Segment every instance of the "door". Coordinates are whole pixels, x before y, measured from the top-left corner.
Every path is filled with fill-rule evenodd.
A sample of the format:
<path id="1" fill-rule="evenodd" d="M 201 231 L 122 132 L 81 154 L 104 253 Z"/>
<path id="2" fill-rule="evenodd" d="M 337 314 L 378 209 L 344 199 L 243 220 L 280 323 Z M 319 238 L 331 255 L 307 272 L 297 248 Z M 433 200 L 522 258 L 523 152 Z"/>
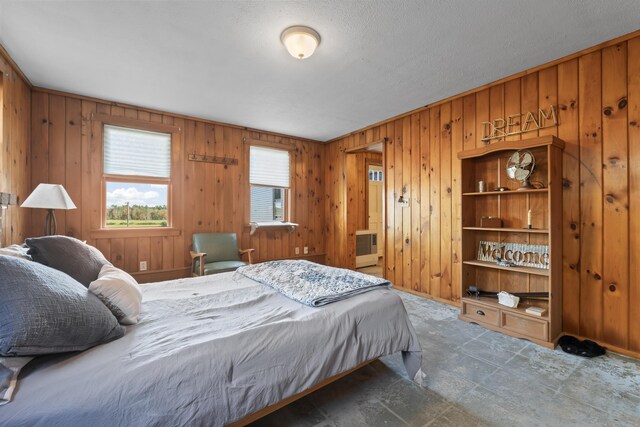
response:
<path id="1" fill-rule="evenodd" d="M 368 208 L 369 220 L 368 229 L 377 232 L 378 240 L 378 256 L 382 258 L 384 251 L 383 238 L 384 240 L 383 231 L 384 205 L 383 202 L 383 168 L 379 165 L 370 165 L 369 169 Z"/>

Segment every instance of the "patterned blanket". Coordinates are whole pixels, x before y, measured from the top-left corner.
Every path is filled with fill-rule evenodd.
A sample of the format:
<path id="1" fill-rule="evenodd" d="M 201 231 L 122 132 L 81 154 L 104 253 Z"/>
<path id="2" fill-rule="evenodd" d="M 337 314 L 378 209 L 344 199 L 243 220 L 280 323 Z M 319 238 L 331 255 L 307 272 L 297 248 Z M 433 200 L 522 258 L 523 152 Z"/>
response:
<path id="1" fill-rule="evenodd" d="M 355 295 L 379 288 L 388 288 L 392 286 L 391 282 L 384 279 L 349 270 L 329 267 L 303 260 L 279 260 L 250 265 L 238 268 L 235 274 L 239 274 L 273 288 L 285 296 L 308 306 L 317 307 L 348 298 Z"/>

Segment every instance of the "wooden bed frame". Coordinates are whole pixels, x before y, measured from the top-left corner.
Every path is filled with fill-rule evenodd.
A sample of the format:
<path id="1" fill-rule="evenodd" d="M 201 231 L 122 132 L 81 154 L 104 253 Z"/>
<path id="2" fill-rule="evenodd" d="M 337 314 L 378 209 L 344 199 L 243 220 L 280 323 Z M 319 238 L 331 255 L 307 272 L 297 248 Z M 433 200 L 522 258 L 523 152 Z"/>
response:
<path id="1" fill-rule="evenodd" d="M 364 362 L 351 369 L 328 378 L 315 385 L 308 389 L 287 398 L 275 404 L 266 407 L 237 421 L 227 424 L 227 427 L 240 427 L 245 426 L 278 410 L 291 403 L 328 385 L 378 359 L 376 358 Z"/>

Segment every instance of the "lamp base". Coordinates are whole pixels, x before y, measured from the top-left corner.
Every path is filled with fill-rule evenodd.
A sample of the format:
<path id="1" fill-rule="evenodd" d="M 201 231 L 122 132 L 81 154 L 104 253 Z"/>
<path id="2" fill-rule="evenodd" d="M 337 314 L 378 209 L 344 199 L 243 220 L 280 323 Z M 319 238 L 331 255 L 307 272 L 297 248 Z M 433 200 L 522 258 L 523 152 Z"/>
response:
<path id="1" fill-rule="evenodd" d="M 48 209 L 47 211 L 47 215 L 45 220 L 44 233 L 47 236 L 49 236 L 57 234 L 57 224 L 55 216 L 53 209 Z"/>

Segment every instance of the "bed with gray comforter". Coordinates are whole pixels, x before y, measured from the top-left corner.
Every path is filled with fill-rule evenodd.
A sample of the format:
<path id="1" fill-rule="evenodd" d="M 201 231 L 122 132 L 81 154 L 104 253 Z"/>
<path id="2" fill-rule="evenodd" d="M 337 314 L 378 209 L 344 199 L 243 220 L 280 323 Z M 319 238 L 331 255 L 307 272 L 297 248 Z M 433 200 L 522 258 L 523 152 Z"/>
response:
<path id="1" fill-rule="evenodd" d="M 225 273 L 219 275 L 165 282 L 144 286 L 143 310 L 138 325 L 128 326 L 124 338 L 78 353 L 37 358 L 23 369 L 13 401 L 0 408 L 0 425 L 7 426 L 206 426 L 227 424 L 305 390 L 330 377 L 346 371 L 366 361 L 401 350 L 410 379 L 420 379 L 421 352 L 420 346 L 401 300 L 394 292 L 386 288 L 378 289 L 318 308 L 306 306 L 244 276 Z"/>

